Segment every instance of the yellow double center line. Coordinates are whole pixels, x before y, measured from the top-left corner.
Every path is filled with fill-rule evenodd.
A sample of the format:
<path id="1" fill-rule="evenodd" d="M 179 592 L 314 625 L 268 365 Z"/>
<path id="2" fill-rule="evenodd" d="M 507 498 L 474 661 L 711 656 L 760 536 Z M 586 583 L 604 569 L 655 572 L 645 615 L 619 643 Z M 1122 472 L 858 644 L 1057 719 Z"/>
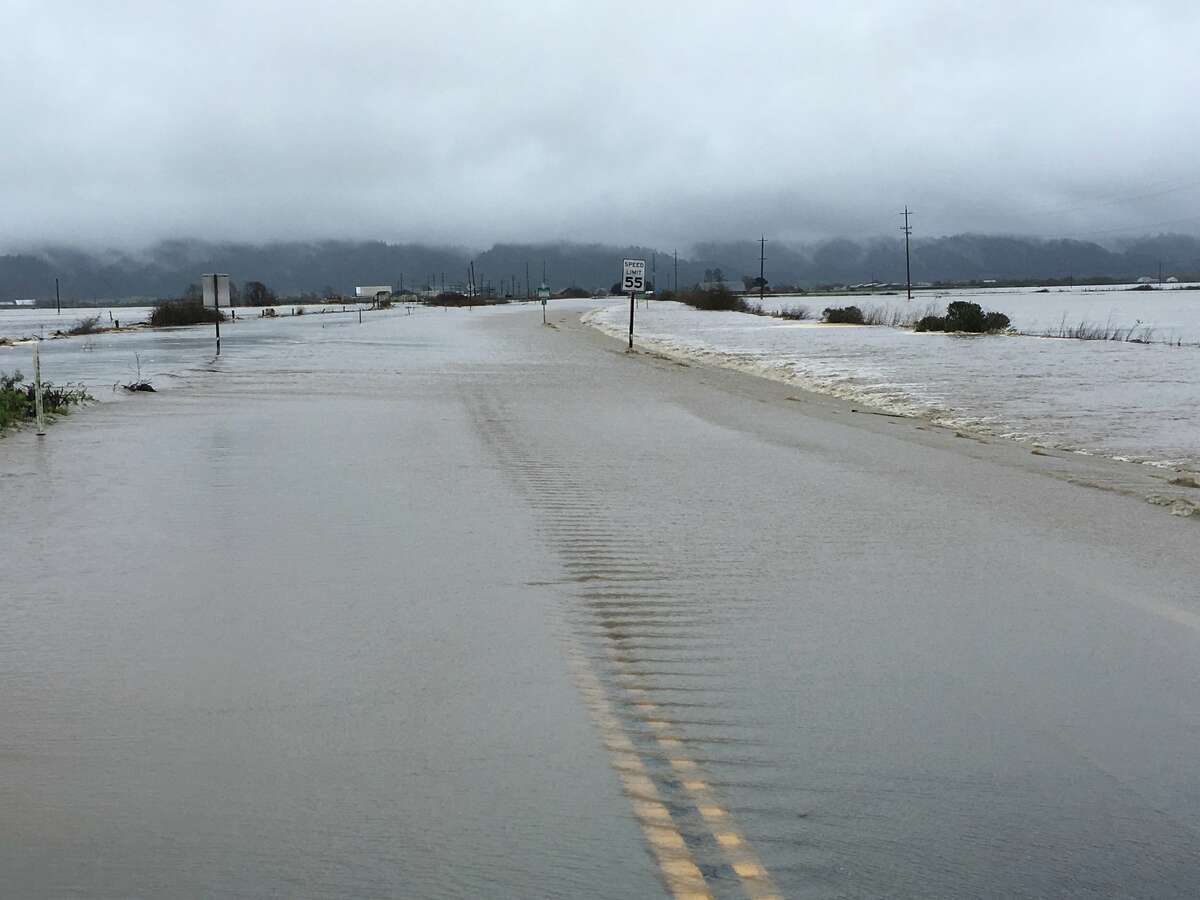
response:
<path id="1" fill-rule="evenodd" d="M 668 890 L 676 900 L 711 900 L 712 894 L 645 765 L 640 752 L 628 736 L 588 658 L 575 649 L 568 654 L 580 691 L 609 751 L 613 754 L 613 764 L 644 836 L 655 857 Z M 712 788 L 700 765 L 689 757 L 674 725 L 651 700 L 622 654 L 614 648 L 607 654 L 617 672 L 621 690 L 641 721 L 653 730 L 655 741 L 664 758 L 679 777 L 679 781 L 736 876 L 745 895 L 752 900 L 780 900 L 781 896 L 766 870 Z"/>

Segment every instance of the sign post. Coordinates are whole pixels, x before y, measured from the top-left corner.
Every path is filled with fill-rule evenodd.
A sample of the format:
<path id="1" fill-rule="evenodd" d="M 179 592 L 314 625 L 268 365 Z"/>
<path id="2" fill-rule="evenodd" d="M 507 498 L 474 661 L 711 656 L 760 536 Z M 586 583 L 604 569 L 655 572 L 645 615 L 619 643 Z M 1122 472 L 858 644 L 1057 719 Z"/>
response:
<path id="1" fill-rule="evenodd" d="M 646 261 L 642 259 L 627 259 L 623 259 L 623 272 L 622 289 L 630 293 L 629 339 L 628 346 L 631 351 L 633 347 L 634 319 L 634 313 L 636 293 L 645 290 L 645 283 Z"/>
<path id="2" fill-rule="evenodd" d="M 216 356 L 220 355 L 221 340 L 220 335 L 220 307 L 231 307 L 229 275 L 225 274 L 205 274 L 202 278 L 202 304 L 207 308 L 210 304 L 217 314 L 214 320 L 216 341 Z"/>
<path id="3" fill-rule="evenodd" d="M 543 324 L 546 324 L 546 309 L 550 293 L 549 287 L 543 282 L 539 287 L 537 291 L 537 296 L 539 299 L 542 307 L 543 317 Z"/>

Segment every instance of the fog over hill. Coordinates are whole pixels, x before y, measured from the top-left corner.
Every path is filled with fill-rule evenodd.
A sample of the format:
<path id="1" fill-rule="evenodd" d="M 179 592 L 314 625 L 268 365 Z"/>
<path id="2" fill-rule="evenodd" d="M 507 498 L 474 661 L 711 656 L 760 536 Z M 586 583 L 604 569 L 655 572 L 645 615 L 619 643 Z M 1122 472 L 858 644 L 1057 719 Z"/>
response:
<path id="1" fill-rule="evenodd" d="M 82 3 L 7 2 L 4 29 L 12 37 L 0 58 L 6 128 L 1 171 L 0 246 L 25 248 L 47 243 L 134 248 L 168 237 L 247 241 L 389 240 L 475 247 L 546 239 L 679 247 L 759 235 L 800 242 L 893 233 L 905 203 L 916 209 L 919 235 L 1014 234 L 1081 238 L 1198 230 L 1200 119 L 1191 114 L 1199 68 L 1200 4 L 1187 0 L 1134 0 L 952 4 L 927 0 L 843 5 L 789 0 L 700 4 L 527 0 L 521 4 L 348 0 Z"/>
<path id="2" fill-rule="evenodd" d="M 69 247 L 51 247 L 0 256 L 0 299 L 52 298 L 57 276 L 66 302 L 178 296 L 205 271 L 226 271 L 237 281 L 261 280 L 283 295 L 326 293 L 352 294 L 355 284 L 387 284 L 416 288 L 459 285 L 473 261 L 478 280 L 497 289 L 525 291 L 526 265 L 535 286 L 545 273 L 555 290 L 572 285 L 602 290 L 616 281 L 622 256 L 645 256 L 663 288 L 671 287 L 674 271 L 673 251 L 656 248 L 564 243 L 497 244 L 482 253 L 456 247 L 362 241 L 285 242 L 257 244 L 175 240 L 161 242 L 138 252 L 91 252 Z M 1182 234 L 1145 237 L 1112 247 L 1080 241 L 980 235 L 959 235 L 913 241 L 911 250 L 914 282 L 988 279 L 1133 278 L 1162 271 L 1167 274 L 1200 273 L 1200 239 Z M 811 244 L 793 245 L 767 240 L 765 271 L 770 284 L 810 287 L 820 284 L 904 280 L 903 239 L 881 238 L 858 240 L 839 238 Z M 759 242 L 703 242 L 678 256 L 678 278 L 683 286 L 703 280 L 707 271 L 718 269 L 734 284 L 758 272 Z"/>

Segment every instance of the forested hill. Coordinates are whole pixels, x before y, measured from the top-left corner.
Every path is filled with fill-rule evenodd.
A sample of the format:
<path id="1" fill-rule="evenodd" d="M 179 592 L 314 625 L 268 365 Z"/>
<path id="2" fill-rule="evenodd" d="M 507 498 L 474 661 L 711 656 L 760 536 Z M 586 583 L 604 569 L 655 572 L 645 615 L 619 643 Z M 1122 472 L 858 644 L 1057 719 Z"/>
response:
<path id="1" fill-rule="evenodd" d="M 670 250 L 571 243 L 499 244 L 479 254 L 462 248 L 368 241 L 280 242 L 257 245 L 175 240 L 162 242 L 137 253 L 116 252 L 92 253 L 65 247 L 44 247 L 34 251 L 0 255 L 0 299 L 53 298 L 55 276 L 61 280 L 64 301 L 178 296 L 205 271 L 229 272 L 237 282 L 263 281 L 281 295 L 351 293 L 356 284 L 384 284 L 420 288 L 428 284 L 453 286 L 463 282 L 473 261 L 478 282 L 510 290 L 514 281 L 524 291 L 527 268 L 534 285 L 541 280 L 543 270 L 554 289 L 575 285 L 591 289 L 606 288 L 617 280 L 622 256 L 645 256 L 662 287 L 673 284 L 674 264 Z M 1200 274 L 1200 239 L 1180 234 L 1138 238 L 1108 248 L 1092 242 L 968 234 L 917 240 L 912 245 L 913 280 L 918 282 L 1108 277 L 1126 279 L 1159 274 Z M 807 245 L 788 245 L 767 240 L 765 270 L 769 283 L 809 287 L 819 284 L 904 280 L 903 242 L 889 238 L 854 240 L 840 238 Z M 700 243 L 678 259 L 679 282 L 684 285 L 700 281 L 717 269 L 733 284 L 758 273 L 758 241 Z"/>

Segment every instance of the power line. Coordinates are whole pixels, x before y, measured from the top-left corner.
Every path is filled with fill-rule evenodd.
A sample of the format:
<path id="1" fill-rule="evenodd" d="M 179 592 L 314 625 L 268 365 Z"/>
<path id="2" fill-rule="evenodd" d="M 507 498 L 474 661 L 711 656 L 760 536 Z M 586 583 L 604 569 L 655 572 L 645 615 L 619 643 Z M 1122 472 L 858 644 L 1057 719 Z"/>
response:
<path id="1" fill-rule="evenodd" d="M 1078 205 L 1041 210 L 1033 209 L 1030 213 L 1041 216 L 1051 216 L 1066 215 L 1091 209 L 1102 206 L 1108 206 L 1131 202 L 1136 200 L 1153 198 L 1193 189 L 1200 187 L 1200 180 L 1193 180 L 1174 184 L 1167 187 L 1154 188 L 1136 193 L 1112 196 L 1102 199 L 1097 199 Z"/>
<path id="2" fill-rule="evenodd" d="M 1111 229 L 1072 233 L 1068 235 L 1040 235 L 1044 238 L 1078 238 L 1140 231 L 1144 232 L 1151 229 L 1183 223 L 1200 221 L 1200 214 L 1177 219 Z"/>

